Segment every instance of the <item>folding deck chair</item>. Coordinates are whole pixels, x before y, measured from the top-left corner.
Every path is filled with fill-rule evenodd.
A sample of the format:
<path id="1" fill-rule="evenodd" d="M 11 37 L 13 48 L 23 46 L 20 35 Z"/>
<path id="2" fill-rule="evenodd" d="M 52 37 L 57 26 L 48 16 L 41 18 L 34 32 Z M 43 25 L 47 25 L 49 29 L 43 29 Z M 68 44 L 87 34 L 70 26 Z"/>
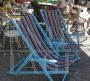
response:
<path id="1" fill-rule="evenodd" d="M 47 10 L 41 9 L 40 12 L 41 10 L 41 14 L 46 27 L 46 33 L 48 37 L 49 37 L 51 41 L 53 46 L 57 49 L 62 51 L 63 49 L 63 52 L 69 51 L 70 52 L 71 50 L 71 53 L 73 49 L 74 51 L 73 50 L 74 53 L 74 57 L 75 57 L 74 61 L 81 59 L 80 58 L 77 52 L 76 51 L 76 47 L 73 45 L 75 45 L 73 41 L 71 40 L 70 39 L 67 34 L 67 28 L 62 16 L 59 10 Z M 68 49 L 66 49 L 66 47 L 70 48 Z M 71 46 L 71 48 L 69 47 L 68 46 Z M 46 42 L 48 42 L 47 39 Z"/>
<path id="2" fill-rule="evenodd" d="M 27 57 L 23 58 L 20 62 L 13 67 L 12 67 L 8 73 L 11 74 L 45 74 L 46 76 L 47 78 L 48 76 L 49 81 L 54 81 L 52 77 L 51 78 L 51 74 L 64 74 L 64 76 L 62 80 L 63 81 L 65 81 L 65 79 L 68 73 L 69 73 L 69 69 L 70 63 L 68 58 L 68 54 L 66 54 L 66 58 L 64 59 L 56 54 L 58 52 L 53 52 L 51 48 L 45 43 L 43 38 L 42 37 L 42 36 L 46 38 L 49 42 L 49 40 L 47 36 L 43 30 L 42 31 L 41 27 L 36 18 L 33 14 L 28 15 L 30 16 L 25 16 L 19 19 L 12 19 L 12 21 L 11 21 L 16 28 L 18 32 L 21 36 L 22 38 L 25 42 L 30 51 L 30 53 Z M 39 64 L 40 68 L 41 66 L 42 71 L 40 70 L 38 71 L 35 66 L 32 66 L 33 71 L 31 70 L 24 69 L 23 71 L 23 67 L 24 68 L 31 62 Z"/>

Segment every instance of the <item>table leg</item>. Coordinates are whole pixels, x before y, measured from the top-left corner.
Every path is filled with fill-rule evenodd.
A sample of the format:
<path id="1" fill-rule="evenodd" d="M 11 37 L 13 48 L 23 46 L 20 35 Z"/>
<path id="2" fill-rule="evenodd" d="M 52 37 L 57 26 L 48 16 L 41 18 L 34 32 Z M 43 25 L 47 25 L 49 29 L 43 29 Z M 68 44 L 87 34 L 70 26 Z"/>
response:
<path id="1" fill-rule="evenodd" d="M 10 56 L 10 70 L 14 65 L 14 59 L 13 46 L 13 37 L 10 37 L 10 51 L 11 49 Z"/>

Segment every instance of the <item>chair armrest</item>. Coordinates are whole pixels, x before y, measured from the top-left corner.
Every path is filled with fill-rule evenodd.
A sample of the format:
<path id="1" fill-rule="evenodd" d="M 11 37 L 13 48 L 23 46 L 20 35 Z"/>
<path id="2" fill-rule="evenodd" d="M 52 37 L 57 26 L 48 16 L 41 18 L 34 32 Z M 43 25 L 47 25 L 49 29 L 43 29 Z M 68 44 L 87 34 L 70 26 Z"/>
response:
<path id="1" fill-rule="evenodd" d="M 58 39 L 53 38 L 49 40 L 52 42 L 64 42 L 66 41 L 62 38 Z"/>
<path id="2" fill-rule="evenodd" d="M 62 42 L 52 42 L 53 45 L 63 46 L 61 45 L 66 46 L 68 45 L 68 43 Z"/>

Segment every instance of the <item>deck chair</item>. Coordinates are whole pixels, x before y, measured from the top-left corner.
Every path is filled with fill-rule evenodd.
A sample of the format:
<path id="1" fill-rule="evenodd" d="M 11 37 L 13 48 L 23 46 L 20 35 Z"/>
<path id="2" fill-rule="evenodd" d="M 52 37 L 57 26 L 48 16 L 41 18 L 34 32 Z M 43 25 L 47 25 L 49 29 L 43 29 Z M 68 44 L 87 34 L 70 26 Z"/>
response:
<path id="1" fill-rule="evenodd" d="M 28 15 L 30 16 L 25 16 L 19 19 L 12 19 L 11 23 L 12 21 L 12 23 L 16 28 L 18 32 L 21 36 L 22 38 L 25 42 L 30 51 L 30 53 L 27 57 L 23 58 L 20 62 L 13 67 L 12 67 L 8 73 L 11 74 L 17 74 L 15 75 L 20 74 L 45 74 L 46 76 L 49 80 L 50 81 L 54 81 L 52 77 L 51 78 L 51 74 L 62 74 L 65 76 L 62 79 L 62 81 L 65 81 L 65 79 L 68 73 L 69 73 L 69 69 L 70 63 L 68 59 L 68 54 L 66 54 L 65 59 L 61 59 L 63 58 L 59 56 L 58 57 L 56 53 L 58 52 L 53 52 L 51 48 L 49 48 L 49 46 L 45 43 L 43 37 L 42 39 L 42 35 L 44 38 L 45 36 L 48 41 L 50 40 L 48 38 L 42 29 L 40 29 L 41 27 L 36 18 L 33 14 Z M 33 63 L 31 62 L 36 63 L 40 66 L 42 70 L 40 70 L 38 71 L 37 66 L 36 68 L 34 64 L 32 67 L 33 71 L 28 69 L 29 70 L 25 69 L 24 69 L 29 63 Z"/>
<path id="2" fill-rule="evenodd" d="M 46 33 L 48 37 L 49 37 L 51 41 L 53 46 L 55 46 L 56 49 L 58 46 L 62 49 L 59 50 L 63 49 L 66 53 L 66 47 L 70 48 L 70 49 L 67 50 L 72 50 L 72 47 L 74 51 L 75 49 L 75 53 L 76 52 L 76 47 L 73 45 L 75 45 L 73 41 L 71 40 L 70 39 L 67 34 L 67 28 L 62 16 L 59 10 L 47 10 L 41 9 L 40 12 L 41 10 L 41 14 L 46 27 Z M 74 54 L 75 58 L 76 57 L 75 61 L 80 59 L 79 55 L 76 53 Z M 48 42 L 47 39 L 46 42 Z M 67 46 L 71 46 L 71 48 L 70 47 Z"/>

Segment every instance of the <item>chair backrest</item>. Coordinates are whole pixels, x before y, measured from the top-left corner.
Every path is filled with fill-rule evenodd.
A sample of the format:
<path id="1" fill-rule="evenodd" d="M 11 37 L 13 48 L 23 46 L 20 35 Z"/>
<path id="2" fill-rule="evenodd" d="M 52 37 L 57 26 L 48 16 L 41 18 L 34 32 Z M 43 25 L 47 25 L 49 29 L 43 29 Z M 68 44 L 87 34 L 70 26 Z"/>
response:
<path id="1" fill-rule="evenodd" d="M 41 29 L 42 30 L 41 28 L 40 30 L 41 26 L 40 25 L 33 14 L 32 15 L 26 16 L 23 17 L 15 21 L 14 19 L 13 22 L 15 26 L 19 32 L 23 39 L 26 43 L 28 47 L 29 48 L 31 53 L 32 53 L 34 57 L 39 58 L 45 58 L 53 60 L 57 60 L 58 62 L 52 65 L 50 64 L 47 65 L 47 68 L 50 70 L 55 70 L 55 68 L 62 69 L 60 68 L 64 68 L 65 70 L 65 66 L 68 66 L 64 64 L 67 62 L 65 61 L 63 61 L 67 59 L 64 59 L 64 60 L 59 56 L 57 56 L 57 54 L 52 51 L 50 47 L 49 49 L 49 47 L 44 41 L 42 37 L 42 36 L 45 37 L 46 36 L 44 32 L 42 33 Z"/>
<path id="2" fill-rule="evenodd" d="M 60 10 L 42 10 L 44 9 L 40 10 L 42 15 L 43 20 L 46 26 L 49 31 L 49 34 L 51 38 L 57 38 L 55 39 L 65 38 L 63 39 L 67 40 L 66 36 L 68 35 L 65 35 L 66 30 L 65 32 L 66 29 L 66 25 L 62 17 L 60 12 L 58 11 Z"/>

